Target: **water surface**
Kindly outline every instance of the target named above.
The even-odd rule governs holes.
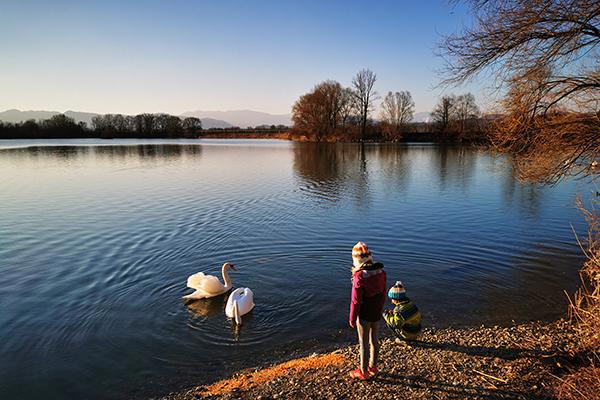
[[[424,313],[425,325],[461,326],[556,318],[565,311],[564,289],[572,292],[577,284],[577,270],[582,261],[571,226],[581,234],[586,228],[574,205],[576,193],[587,195],[592,187],[581,181],[567,181],[553,187],[517,183],[506,160],[478,150],[421,145],[320,145],[273,141],[213,140],[191,141],[3,141],[0,148],[0,398],[122,398],[165,389],[160,385],[171,377],[199,381],[221,375],[231,361],[254,358],[298,340],[324,338],[346,326],[350,285],[349,267],[353,243],[363,239],[386,266],[390,283],[400,278]],[[219,275],[221,263],[228,261],[241,267],[231,275],[235,285],[254,289],[256,308],[237,330],[223,314],[225,297],[188,304],[182,302],[187,275],[200,271]]]

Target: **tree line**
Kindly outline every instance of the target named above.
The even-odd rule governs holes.
[[[0,139],[33,139],[56,138],[76,138],[89,137],[90,135],[85,122],[76,123],[75,120],[62,114],[58,114],[48,119],[38,121],[31,119],[23,122],[15,123],[9,123],[0,121]]]
[[[293,133],[317,141],[356,140],[374,140],[397,141],[409,137],[413,139],[416,133],[423,130],[423,124],[412,124],[415,108],[415,104],[410,91],[387,92],[381,103],[378,118],[374,116],[376,102],[380,98],[374,87],[377,77],[373,71],[364,68],[353,77],[350,87],[344,87],[336,80],[327,80],[318,84],[309,92],[301,96],[295,103],[292,109]],[[459,96],[451,95],[442,97],[431,114],[431,121],[426,124],[426,130],[434,140],[449,141],[467,141],[482,140],[484,122],[474,97],[470,92]]]
[[[48,119],[37,121],[33,119],[18,123],[8,123],[0,121],[0,138],[6,139],[11,138],[80,138],[84,137],[115,138],[192,138],[197,137],[202,128],[202,124],[200,118],[188,117],[183,119],[169,114],[142,114],[133,116],[117,114],[110,114],[93,116],[90,127],[84,122],[77,122],[73,119],[63,114],[58,114]]]
[[[195,117],[188,117],[184,118],[162,113],[157,114],[145,113],[133,116],[117,114],[109,114],[94,116],[92,119],[92,130],[101,137],[121,137],[132,136],[140,138],[162,137],[169,138],[194,138],[198,136],[198,132],[202,130],[202,123],[200,119]]]
[[[23,122],[13,123],[0,121],[0,139],[35,139],[84,138],[196,138],[204,136],[217,137],[222,134],[227,136],[236,135],[240,137],[250,136],[255,137],[262,135],[266,137],[275,136],[289,131],[289,127],[282,125],[262,125],[244,128],[237,127],[217,128],[204,129],[201,120],[195,117],[182,118],[167,114],[154,114],[146,113],[133,116],[129,115],[115,114],[98,115],[93,117],[89,126],[84,122],[77,122],[73,119],[63,114],[58,114],[48,119],[38,121],[31,119]]]
[[[437,131],[443,140],[451,139],[461,141],[476,141],[480,139],[484,130],[484,121],[480,118],[481,114],[479,108],[476,103],[474,95],[470,93],[459,95],[448,95],[441,97],[431,113],[431,117]]]

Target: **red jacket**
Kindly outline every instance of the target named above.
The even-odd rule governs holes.
[[[352,287],[349,322],[353,327],[358,316],[363,321],[375,322],[380,320],[385,302],[386,298],[386,274],[381,263],[374,263],[376,264],[366,266],[362,269],[354,273],[352,280]]]

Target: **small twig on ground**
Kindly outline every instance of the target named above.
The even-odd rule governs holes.
[[[485,377],[490,378],[503,383],[505,384],[509,382],[508,381],[504,379],[498,378],[487,374],[477,370],[473,369],[472,371]]]

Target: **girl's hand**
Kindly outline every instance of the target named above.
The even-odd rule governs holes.
[[[349,323],[350,327],[352,328],[356,328],[356,323],[350,320]]]

